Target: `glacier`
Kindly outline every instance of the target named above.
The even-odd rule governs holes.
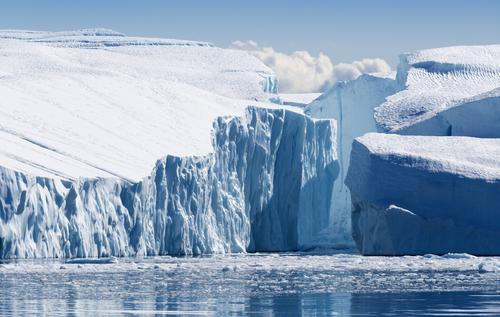
[[[346,182],[351,191],[352,205],[353,236],[361,253],[367,255],[402,255],[460,253],[466,253],[480,255],[493,255],[500,254],[500,225],[496,220],[500,215],[499,203],[500,183],[500,140],[468,137],[417,136],[369,133],[355,140],[353,144],[351,163]]]
[[[259,60],[243,51],[219,48],[208,42],[132,37],[105,28],[58,32],[0,30],[0,183],[0,258],[137,256],[142,255],[193,255],[234,252],[288,251],[357,246],[363,254],[411,254],[461,252],[496,254],[497,228],[487,225],[495,213],[496,167],[495,153],[500,121],[500,45],[430,49],[401,55],[396,74],[365,74],[352,81],[337,83],[324,94],[293,95],[279,94],[275,74]]]
[[[0,258],[92,257],[158,255],[195,255],[215,253],[301,250],[315,245],[317,234],[329,226],[333,184],[338,174],[335,120],[308,119],[299,108],[276,104],[280,100],[274,73],[257,59],[242,51],[217,48],[210,43],[180,40],[135,38],[107,29],[87,29],[78,31],[54,32],[4,30],[0,31],[0,201]]]
[[[220,117],[214,122],[213,141],[214,152],[205,156],[192,156],[182,157],[169,155],[158,161],[150,176],[137,183],[132,183],[116,178],[97,178],[70,180],[34,176],[0,167],[0,258],[91,257],[145,255],[195,255],[211,253],[299,250],[310,242],[329,222],[331,189],[338,172],[335,147],[335,122],[331,120],[313,120],[289,110],[249,107],[244,117]]]

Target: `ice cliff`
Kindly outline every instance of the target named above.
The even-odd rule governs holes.
[[[213,141],[213,153],[203,156],[168,156],[157,162],[150,176],[137,183],[132,183],[116,178],[97,178],[70,180],[34,176],[0,167],[0,258],[65,257],[82,257],[174,254],[172,255],[257,251],[283,251],[298,250],[312,240],[318,232],[328,226],[331,190],[338,171],[335,148],[335,123],[330,120],[312,120],[298,113],[280,109],[273,110],[250,107],[244,117],[220,117],[214,122]]]
[[[130,37],[107,29],[88,29],[68,32],[0,31],[0,228],[0,258],[132,256],[166,254],[175,255],[238,252],[299,250],[310,246],[316,235],[330,224],[331,192],[338,170],[335,146],[335,120],[313,120],[303,115],[301,110],[270,103],[278,99],[276,80],[272,71],[255,58],[242,51],[222,49],[205,42]]]
[[[349,247],[355,243],[363,254],[406,254],[463,252],[497,255],[500,238],[494,220],[498,212],[498,137],[500,133],[500,46],[438,48],[402,55],[396,75],[369,74],[352,81],[340,83],[302,109],[312,96],[281,96],[284,106],[272,102],[281,100],[273,71],[245,52],[218,48],[205,42],[131,37],[105,28],[65,32],[0,30],[0,257],[80,257],[241,252],[302,250],[320,247]]]
[[[372,133],[356,139],[353,145],[351,164],[346,182],[352,193],[352,202],[353,236],[361,253],[369,255],[400,255],[434,253],[441,254],[452,252],[485,255],[493,255],[500,254],[500,223],[496,220],[500,215],[500,140],[459,137],[405,136]]]
[[[377,129],[374,117],[374,108],[384,102],[386,97],[396,92],[396,84],[393,74],[365,74],[352,81],[340,82],[307,106],[305,112],[313,118],[334,118],[337,122],[337,140],[339,160],[339,177],[335,180],[332,198],[332,223],[330,229],[330,238],[328,243],[335,247],[349,246],[352,242],[351,237],[351,201],[349,189],[345,186],[344,182],[349,166],[351,147],[354,138],[369,132],[373,132]]]
[[[367,75],[350,82],[338,84],[307,107],[305,111],[314,117],[334,118],[338,121],[339,131],[338,135],[340,175],[334,186],[334,219],[348,219],[352,209],[352,225],[347,220],[339,227],[350,228],[360,251],[365,254],[407,254],[461,252],[484,254],[500,253],[494,245],[499,243],[500,239],[485,222],[493,221],[500,202],[494,195],[496,180],[492,180],[483,173],[476,174],[475,181],[466,180],[454,164],[446,172],[438,170],[428,160],[447,166],[456,154],[464,169],[474,166],[479,159],[484,170],[495,168],[495,152],[492,147],[483,146],[482,140],[464,139],[470,145],[464,149],[460,145],[462,139],[430,137],[426,139],[416,139],[378,134],[369,135],[356,140],[351,151],[351,145],[354,139],[368,132],[377,132],[405,135],[442,136],[466,136],[482,138],[499,138],[500,131],[500,45],[484,46],[464,46],[425,50],[401,55],[395,79]],[[483,217],[481,221],[465,224],[462,216],[466,213]],[[471,158],[470,154],[476,145],[482,159]],[[451,157],[443,158],[439,151],[454,153]],[[398,152],[398,147],[405,148],[407,157]],[[433,144],[441,144],[441,149],[435,148]],[[469,151],[460,157],[461,150]],[[476,201],[477,207],[471,206]]]

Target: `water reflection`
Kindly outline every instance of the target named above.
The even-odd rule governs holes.
[[[402,293],[390,294],[386,293],[372,294],[353,294],[351,300],[351,305],[350,314],[354,316],[444,316],[500,316],[500,294],[487,294],[472,292],[424,292],[422,293]]]
[[[395,261],[395,259],[381,259],[371,258],[363,261],[375,261],[369,266],[374,269],[358,269],[360,263],[347,267],[348,257],[322,257],[313,259],[300,256],[293,258],[286,257],[274,258],[266,257],[207,259],[176,259],[124,260],[115,265],[85,266],[56,263],[43,263],[17,270],[18,266],[0,269],[0,316],[135,316],[198,315],[227,316],[235,315],[286,316],[500,316],[500,282],[496,273],[479,274],[477,270],[438,269],[425,266],[426,270],[404,269],[407,265],[401,265],[389,270],[379,261]],[[408,262],[427,261],[409,258]],[[459,268],[469,262],[460,262]],[[226,263],[232,263],[234,267],[228,267]]]
[[[3,298],[0,303],[0,315],[5,316],[127,316],[133,315],[140,316],[153,315],[157,316],[166,315],[202,315],[225,316],[232,315],[285,316],[470,316],[500,316],[500,297],[496,294],[486,294],[462,292],[436,293],[407,293],[389,294],[385,293],[357,294],[334,293],[330,294],[299,294],[275,295],[226,298],[195,298],[187,299],[158,296],[153,297],[151,302],[149,298],[132,296],[127,298],[107,299],[101,299],[98,294],[93,298],[79,298],[69,291],[67,298],[49,299]]]

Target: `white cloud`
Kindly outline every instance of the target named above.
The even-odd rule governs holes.
[[[295,93],[316,92],[323,91],[337,81],[352,80],[364,73],[373,73],[380,72],[385,73],[391,70],[388,64],[383,59],[371,59],[367,58],[351,63],[342,63],[334,65],[327,55],[320,53],[317,57],[313,56],[307,51],[297,51],[290,54],[275,51],[272,47],[260,47],[255,41],[236,41],[231,44],[231,48],[245,50],[258,58],[275,71],[278,79],[281,92]]]

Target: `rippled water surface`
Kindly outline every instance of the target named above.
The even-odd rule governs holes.
[[[365,257],[349,254],[324,255],[320,254],[254,254],[188,258],[162,257],[138,259],[120,259],[57,261],[42,260],[7,262],[0,264],[0,316],[36,315],[59,316],[188,315],[255,315],[310,316],[384,316],[420,315],[437,316],[500,316],[500,258],[482,258],[459,254],[443,256],[401,257]]]

